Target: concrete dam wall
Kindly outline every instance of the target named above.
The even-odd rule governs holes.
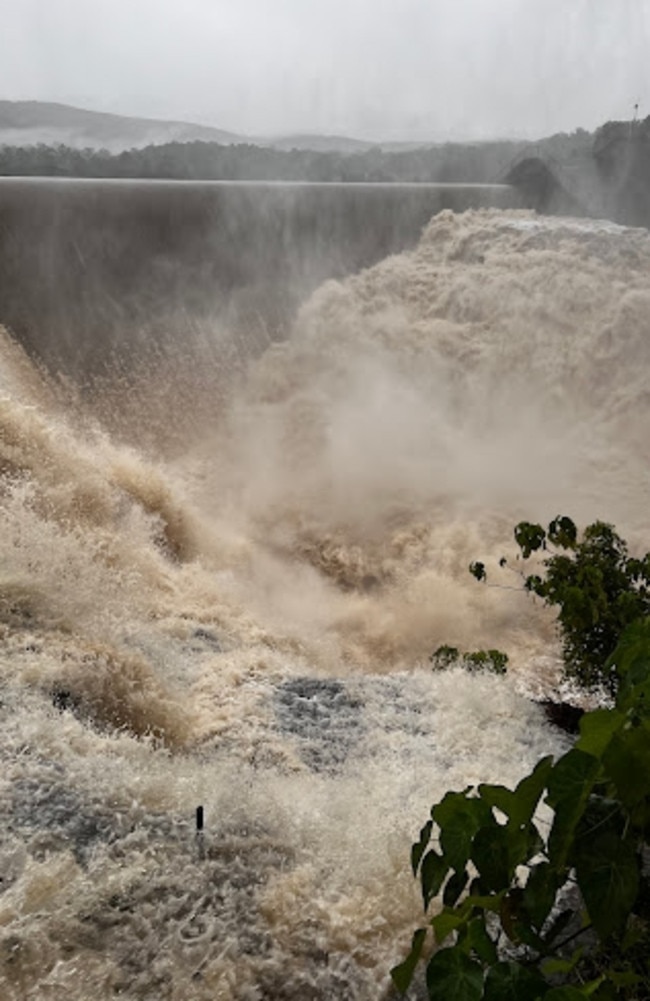
[[[119,362],[127,369],[137,345],[159,344],[219,325],[260,343],[283,336],[299,302],[325,279],[341,277],[415,244],[426,222],[445,207],[458,211],[480,206],[515,207],[520,196],[509,185],[365,184],[326,184],[85,180],[1,178],[0,183],[0,323],[6,325],[35,358],[72,376],[97,374]]]

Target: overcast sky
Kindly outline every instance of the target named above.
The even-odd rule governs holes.
[[[519,136],[535,137],[632,117],[635,102],[642,117],[650,114],[650,0],[178,0],[0,0],[0,98],[51,100],[125,114],[197,121],[242,133],[265,135],[303,131],[343,134],[378,140]]]

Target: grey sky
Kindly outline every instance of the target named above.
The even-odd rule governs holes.
[[[609,118],[629,118],[637,100],[641,117],[650,114],[650,0],[180,0],[0,0],[0,68],[3,98],[52,100],[119,113],[199,121],[239,132],[265,134],[311,131],[346,134],[381,140],[540,135],[582,127],[591,128]]]

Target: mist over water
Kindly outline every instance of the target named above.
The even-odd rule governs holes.
[[[550,615],[518,591],[481,588],[466,572],[469,561],[511,555],[513,523],[568,514],[581,524],[596,517],[614,522],[634,545],[647,547],[650,316],[650,235],[605,223],[539,218],[524,212],[488,210],[435,216],[417,248],[317,290],[302,306],[288,338],[234,369],[210,371],[179,337],[177,361],[134,358],[138,390],[117,380],[92,396],[42,373],[7,333],[0,343],[0,578],[0,754],[0,979],[2,998],[84,999],[376,999],[389,995],[388,969],[405,951],[422,911],[408,865],[408,850],[434,799],[448,789],[486,780],[512,784],[543,754],[563,746],[528,696],[554,691],[559,654]],[[442,642],[468,648],[498,646],[511,656],[507,678],[431,673],[428,656]],[[194,833],[194,810],[205,806],[206,830],[200,847]]]

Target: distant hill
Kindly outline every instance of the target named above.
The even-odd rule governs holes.
[[[83,148],[106,149],[112,152],[172,142],[202,141],[229,144],[249,141],[245,137],[216,128],[192,123],[129,117],[81,109],[61,104],[36,101],[0,101],[0,145],[25,146],[38,144],[63,145],[78,149]]]
[[[394,151],[414,149],[433,144],[420,142],[397,142],[379,143],[338,135],[299,134],[252,137],[194,123],[131,117],[82,109],[62,104],[37,101],[0,101],[0,146],[63,145],[73,149],[105,149],[113,153],[167,143],[203,141],[225,145],[248,144],[285,151],[301,150],[325,153],[334,152],[344,154],[362,153],[377,147]]]

